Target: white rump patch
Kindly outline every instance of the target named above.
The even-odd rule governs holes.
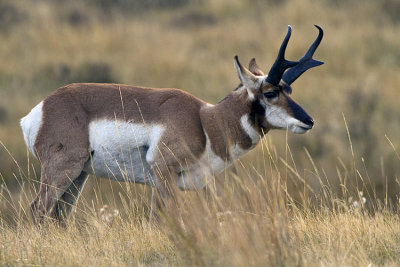
[[[40,127],[42,123],[42,113],[43,101],[42,101],[31,110],[29,114],[24,117],[20,120],[20,126],[21,126],[25,142],[28,147],[28,148],[32,154],[36,157],[36,155],[34,150],[34,146]]]

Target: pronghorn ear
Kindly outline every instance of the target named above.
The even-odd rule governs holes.
[[[256,76],[247,69],[241,65],[241,64],[238,59],[238,55],[234,57],[235,67],[236,69],[239,77],[242,83],[247,89],[248,90],[254,91],[258,88],[257,84],[257,80]]]
[[[256,62],[256,59],[254,58],[252,58],[249,64],[249,71],[255,75],[259,76],[263,76],[265,75],[262,71],[258,66]]]

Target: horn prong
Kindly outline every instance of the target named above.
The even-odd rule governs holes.
[[[266,79],[267,82],[273,85],[278,85],[286,69],[296,66],[299,63],[296,61],[289,61],[285,59],[285,53],[287,45],[291,35],[292,29],[292,28],[289,24],[288,27],[288,31],[283,41],[279,50],[278,55],[275,61],[270,70]]]
[[[296,66],[291,68],[284,73],[282,77],[282,80],[288,85],[292,84],[293,82],[307,70],[314,67],[324,64],[323,62],[315,60],[312,57],[323,38],[323,31],[321,27],[317,25],[313,25],[318,29],[319,33],[316,39],[305,54],[299,61],[299,64]]]

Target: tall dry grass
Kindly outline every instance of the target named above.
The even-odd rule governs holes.
[[[375,191],[360,191],[353,195],[344,178],[346,174],[338,170],[336,177],[328,177],[310,156],[312,169],[298,170],[288,148],[288,158],[278,155],[271,139],[267,137],[260,146],[260,157],[254,162],[239,161],[201,192],[181,192],[177,198],[177,212],[172,216],[161,216],[157,223],[149,223],[149,188],[134,186],[128,183],[109,182],[108,189],[103,183],[100,187],[87,184],[86,193],[80,200],[66,228],[50,223],[39,231],[29,218],[28,203],[31,199],[31,186],[22,185],[19,194],[10,191],[3,185],[1,189],[0,200],[2,204],[0,216],[0,261],[2,265],[103,266],[150,265],[225,266],[311,266],[315,265],[334,266],[395,266],[399,264],[400,227],[396,205],[377,199]],[[321,184],[321,190],[316,192],[306,180],[306,173],[311,173],[316,182]],[[367,188],[368,178],[362,176],[357,168],[349,176],[359,175],[363,182],[359,188]],[[341,186],[343,192],[340,196],[326,180],[335,181]],[[297,184],[298,194],[292,194],[287,186],[291,183]],[[104,191],[111,189],[114,194],[103,197]],[[16,177],[20,182],[30,177]]]

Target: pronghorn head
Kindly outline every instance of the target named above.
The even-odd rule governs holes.
[[[313,119],[290,97],[292,90],[290,86],[300,75],[308,69],[323,64],[322,62],[312,59],[313,54],[321,41],[323,36],[323,31],[319,26],[315,25],[319,31],[319,35],[307,52],[300,60],[295,62],[286,60],[284,56],[287,44],[291,34],[291,28],[289,25],[287,34],[282,44],[275,62],[266,76],[257,65],[254,57],[250,62],[249,69],[242,66],[239,61],[237,56],[235,56],[235,66],[242,84],[247,90],[251,104],[251,113],[250,115],[253,119],[255,126],[263,130],[276,129],[288,129],[294,133],[305,133],[313,127],[314,123]]]

